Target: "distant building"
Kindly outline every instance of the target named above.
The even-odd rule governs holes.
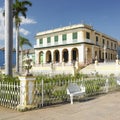
[[[118,43],[118,57],[120,60],[120,40]]]
[[[4,67],[5,63],[5,49],[4,48],[0,48],[0,67]],[[12,65],[15,66],[16,62],[16,52],[13,48],[12,61]]]
[[[92,28],[94,27],[84,24],[78,24],[76,25],[72,25],[64,27],[58,28],[51,30],[46,31],[37,33],[36,36],[36,45],[34,46],[35,52],[35,64],[54,63],[61,63],[63,62],[68,63],[70,64],[75,62],[73,61],[78,61],[79,64],[87,64],[91,63],[96,59],[101,62],[106,60],[107,61],[112,61],[116,59],[117,52],[118,42],[117,40],[103,33],[97,31]]]
[[[23,60],[26,59],[27,55],[28,55],[31,60],[32,58],[33,65],[35,62],[35,53],[34,49],[26,49],[22,51],[23,53]],[[20,56],[19,56],[21,60],[21,51],[20,53]],[[20,59],[20,65],[21,67],[21,62],[22,62]]]

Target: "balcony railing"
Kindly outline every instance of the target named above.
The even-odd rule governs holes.
[[[90,39],[86,39],[85,42],[89,43],[94,44],[94,41]]]
[[[59,42],[49,43],[42,45],[44,44],[34,45],[34,48],[44,47],[49,46],[54,46],[58,45],[62,44],[60,45],[65,44],[70,44],[70,43],[68,40],[64,40],[66,41],[62,41],[60,44]],[[71,41],[71,45],[73,43],[75,43],[80,42],[78,43],[82,42],[80,43],[86,42],[87,43],[94,44],[94,41],[89,39],[82,40],[74,39]]]
[[[73,43],[77,43],[79,41],[77,39],[73,39],[72,41]]]

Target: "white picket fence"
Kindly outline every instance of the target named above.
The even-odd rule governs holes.
[[[86,89],[86,92],[82,99],[84,99],[101,94],[105,94],[109,92],[117,90],[119,87],[119,86],[117,87],[116,81],[115,79],[99,78],[87,78],[89,79],[79,80],[81,79],[77,80],[59,81],[61,80],[56,81],[52,81],[46,82],[43,80],[41,80],[41,82],[35,84],[34,104],[40,108],[44,106],[52,105],[54,104],[58,104],[63,103],[71,101],[70,100],[69,95],[68,97],[67,92],[66,90],[68,86],[69,83],[77,83],[79,85],[84,85]],[[77,100],[79,100],[79,97],[74,98]]]
[[[0,105],[8,108],[16,109],[16,107],[20,102],[20,88],[19,83],[13,83],[0,81]]]
[[[68,86],[68,84],[72,82],[72,83],[76,83],[79,85],[84,85],[86,89],[86,92],[82,99],[84,99],[87,97],[95,96],[100,94],[107,93],[110,91],[118,90],[118,88],[120,89],[116,82],[116,79],[102,78],[84,78],[86,79],[70,80],[47,81],[47,82],[43,80],[37,81],[35,82],[34,89],[33,101],[34,105],[38,107],[39,108],[50,105],[54,104],[58,104],[68,102],[70,102],[70,99],[68,95],[67,94],[66,90]],[[20,103],[20,89],[23,89],[20,86],[19,82],[12,83],[8,82],[0,81],[0,105],[9,108],[16,109],[17,107]],[[28,84],[27,88],[28,86],[29,88],[32,87]],[[80,99],[76,97],[75,99],[78,100]],[[25,92],[24,94],[26,94]]]

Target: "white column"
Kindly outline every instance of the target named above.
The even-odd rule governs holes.
[[[43,51],[43,63],[46,63],[46,53],[47,52]]]
[[[95,58],[95,54],[93,53],[95,53],[94,50],[94,46],[92,46],[92,60],[96,59]]]
[[[71,50],[72,49],[68,49],[69,55],[69,61],[67,62],[71,63],[72,61],[71,62],[72,58],[70,57],[72,57],[71,53],[72,55]]]
[[[35,64],[39,64],[39,51],[35,51]]]
[[[54,60],[54,53],[53,52],[55,51],[51,50],[51,61],[53,64]]]
[[[85,51],[85,62],[87,65],[88,59],[88,48],[86,46]]]
[[[106,61],[106,46],[104,46],[104,64]]]
[[[60,61],[61,64],[62,62],[62,49],[59,49]]]
[[[85,48],[84,44],[82,44],[79,49],[79,62],[81,63],[85,63]]]
[[[22,111],[24,111],[28,109],[35,108],[35,106],[33,102],[34,98],[34,88],[35,84],[34,86],[35,82],[34,84],[35,80],[35,77],[29,76],[21,76],[20,78],[19,76],[20,82],[20,103],[17,107],[17,110]]]

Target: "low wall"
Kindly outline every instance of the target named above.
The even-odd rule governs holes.
[[[36,66],[32,68],[31,72],[34,74],[41,74],[39,73],[46,74],[73,74],[74,76],[75,67],[71,66],[56,66],[52,65],[54,66]]]

